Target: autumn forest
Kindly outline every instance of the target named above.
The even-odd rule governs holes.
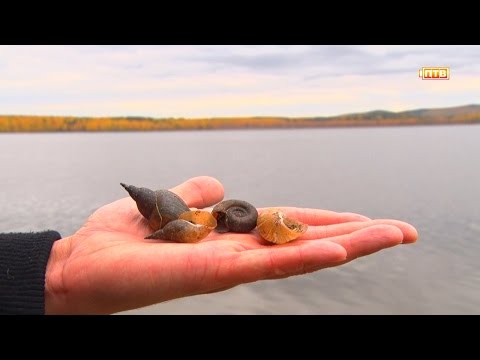
[[[375,126],[428,125],[443,124],[467,124],[480,123],[480,105],[468,105],[459,107],[439,109],[425,109],[401,112],[375,111],[370,112],[329,117],[290,118],[282,117],[251,117],[190,119],[178,118],[113,117],[86,117],[50,116],[0,115],[0,132],[53,132],[76,131],[149,131],[176,130],[223,129],[268,128],[297,128],[330,127]]]

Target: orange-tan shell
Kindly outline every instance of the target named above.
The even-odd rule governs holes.
[[[287,217],[283,212],[277,209],[269,209],[258,216],[257,223],[257,230],[261,237],[270,242],[277,244],[282,244],[296,239],[307,231],[308,225]]]
[[[217,225],[216,219],[212,216],[210,212],[199,210],[191,210],[193,211],[188,211],[181,214],[178,219],[170,221],[161,229],[146,237],[146,239],[162,239],[185,243],[195,243],[205,238]]]

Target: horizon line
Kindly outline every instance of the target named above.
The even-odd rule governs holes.
[[[205,119],[246,118],[279,118],[294,119],[323,118],[327,118],[347,116],[362,114],[381,111],[382,112],[387,112],[395,114],[412,111],[427,110],[438,110],[458,108],[464,107],[479,106],[480,108],[480,104],[469,103],[471,104],[467,104],[445,107],[441,107],[417,108],[398,111],[394,111],[382,109],[377,109],[360,112],[341,113],[341,114],[327,116],[323,115],[299,116],[266,115],[242,115],[220,116],[189,117],[158,117],[150,116],[132,115],[110,116],[99,116],[95,115],[91,116],[71,115],[49,115],[5,114],[0,114],[0,117],[14,116],[53,117],[62,117],[85,118],[130,118],[153,119],[188,119],[190,120]]]

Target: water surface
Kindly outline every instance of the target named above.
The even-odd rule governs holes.
[[[173,186],[193,176],[208,175],[216,177],[224,184],[227,198],[241,198],[259,206],[296,206],[358,212],[374,218],[397,218],[416,225],[420,238],[417,244],[389,249],[342,266],[288,279],[247,284],[224,292],[175,300],[130,312],[140,314],[463,314],[480,313],[480,212],[479,201],[480,167],[477,162],[480,152],[480,125],[456,126],[328,129],[206,131],[131,133],[0,134],[0,232],[56,229],[64,236],[74,233],[96,208],[126,195],[118,183],[123,182],[155,188]]]

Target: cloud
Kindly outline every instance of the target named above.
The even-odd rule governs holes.
[[[265,73],[280,76],[287,75],[292,82],[297,81],[296,86],[303,86],[297,83],[303,81],[307,83],[321,84],[328,78],[343,78],[351,76],[361,76],[370,77],[380,75],[386,76],[391,75],[409,76],[422,66],[450,66],[456,74],[480,74],[480,63],[478,66],[476,60],[480,55],[480,46],[474,46],[367,46],[329,45],[327,46],[287,46],[249,47],[247,52],[244,47],[211,47],[208,52],[194,54],[190,61],[205,64],[217,72],[233,72],[244,71],[251,74]]]
[[[277,45],[271,46],[145,46],[141,45],[117,46],[0,46],[0,106],[2,113],[65,114],[91,116],[95,115],[186,116],[270,115],[304,116],[325,115],[384,108],[390,110],[430,106],[456,105],[478,102],[480,71],[480,46],[380,46],[376,45],[352,46],[348,45],[308,46]],[[426,82],[419,80],[415,73],[421,66],[451,66],[452,78],[449,82]]]

